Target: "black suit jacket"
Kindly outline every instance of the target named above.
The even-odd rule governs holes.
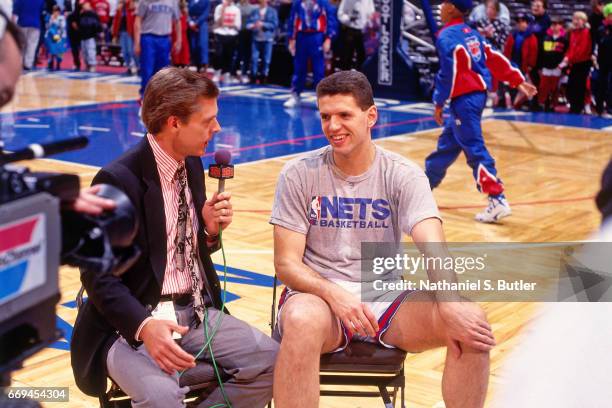
[[[71,362],[76,383],[80,390],[92,396],[102,396],[106,388],[106,355],[113,342],[121,335],[133,346],[139,345],[134,339],[138,327],[159,302],[167,259],[165,214],[160,180],[152,148],[146,138],[119,158],[101,169],[95,177],[92,184],[104,183],[114,185],[126,193],[135,207],[139,220],[138,231],[134,242],[143,251],[138,261],[119,278],[108,275],[98,274],[81,269],[81,280],[88,294],[88,300],[79,310],[74,328],[71,346]],[[213,306],[221,308],[220,283],[210,257],[211,250],[205,244],[204,225],[201,212],[205,199],[204,175],[202,164],[199,157],[188,157],[185,162],[189,186],[199,222],[198,237],[198,251],[204,268],[203,275],[211,291]]]

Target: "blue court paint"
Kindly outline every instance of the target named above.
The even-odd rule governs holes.
[[[205,165],[211,164],[214,150],[223,148],[233,150],[233,163],[238,164],[304,152],[325,146],[327,142],[322,133],[319,117],[312,92],[306,93],[306,101],[299,109],[290,110],[284,109],[282,104],[288,95],[288,90],[277,87],[258,87],[238,85],[223,87],[219,101],[219,120],[223,129],[211,142],[203,159]],[[90,140],[89,146],[81,150],[54,156],[53,158],[70,162],[99,166],[107,164],[139,141],[146,132],[144,126],[138,117],[138,104],[134,101],[95,104],[73,107],[26,111],[13,114],[5,113],[0,115],[0,132],[3,136],[7,150],[16,149],[31,143],[42,143],[75,136],[87,136]],[[379,119],[373,131],[374,139],[431,129],[438,127],[432,119],[430,105],[422,103],[410,103],[394,100],[378,99]],[[513,112],[504,110],[497,110],[486,116],[494,119],[511,120],[594,129],[602,129],[612,126],[612,120],[585,115]],[[93,76],[101,80],[113,80],[111,76],[104,77],[98,74]],[[91,79],[90,75],[76,74],[81,79]]]
[[[121,102],[20,112],[16,114],[2,114],[1,132],[8,150],[20,148],[31,143],[42,143],[69,137],[86,136],[91,140],[87,148],[54,156],[58,160],[97,166],[102,166],[113,160],[139,141],[146,130],[137,115],[138,109],[136,102]],[[209,145],[204,160],[205,165],[212,163],[212,152],[220,148],[233,149],[233,163],[237,164],[312,150],[326,145],[327,141],[322,134],[318,112],[314,104],[307,104],[295,110],[284,110],[282,106],[283,100],[278,100],[229,95],[219,98],[219,120],[223,129]],[[418,114],[381,110],[378,125],[372,134],[375,139],[435,127],[435,123],[426,113]]]

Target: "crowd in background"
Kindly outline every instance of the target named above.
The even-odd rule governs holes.
[[[28,42],[24,57],[24,70],[33,69],[44,51],[49,70],[59,69],[66,51],[71,50],[74,69],[81,70],[83,59],[86,70],[95,71],[100,44],[113,44],[121,49],[122,62],[128,73],[149,77],[163,65],[191,66],[204,71],[212,64],[213,80],[223,83],[267,83],[270,70],[274,43],[282,42],[296,58],[294,70],[311,68],[317,83],[323,69],[327,72],[334,69],[360,69],[366,57],[366,33],[377,29],[377,16],[373,0],[265,0],[155,0],[169,5],[167,10],[147,10],[144,5],[151,0],[12,0],[12,15],[24,30]],[[491,95],[491,105],[536,111],[568,111],[574,113],[594,113],[607,116],[612,114],[612,5],[609,0],[592,0],[592,13],[575,12],[571,21],[564,21],[558,16],[549,14],[546,0],[530,1],[530,13],[514,15],[500,0],[486,0],[472,10],[468,20],[496,49],[503,53],[527,75],[529,81],[538,87],[539,95],[531,100],[501,84],[496,84],[496,92]],[[295,100],[290,105],[298,103],[303,80],[294,73],[293,87]],[[323,66],[323,56],[309,51],[321,48],[333,65]],[[215,48],[213,53],[208,49],[211,42]],[[159,58],[160,54],[166,54],[169,59]],[[136,16],[140,16],[139,24],[135,24]]]
[[[497,92],[493,96],[493,105],[518,109],[525,107],[532,111],[567,111],[571,113],[592,113],[608,116],[612,113],[612,92],[611,88],[612,60],[612,3],[608,0],[592,0],[590,16],[581,11],[574,12],[571,21],[565,21],[559,16],[549,14],[546,0],[535,0],[530,3],[530,13],[521,13],[513,17],[505,5],[497,0],[487,0],[472,11],[469,18],[471,24],[496,48],[525,73],[529,81],[538,87],[538,95],[528,102],[523,94],[513,92],[503,84],[498,84]]]

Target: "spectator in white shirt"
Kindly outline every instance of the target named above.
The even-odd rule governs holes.
[[[238,44],[238,36],[241,25],[241,13],[239,8],[235,5],[233,0],[223,0],[223,2],[216,7],[214,13],[214,27],[213,32],[217,40],[216,49],[217,58],[216,65],[216,72],[212,80],[218,83],[221,78],[224,83],[230,83],[231,77],[236,75],[236,69],[233,64],[233,60]]]
[[[338,19],[341,23],[340,32],[341,53],[340,58],[340,68],[343,70],[355,69],[359,70],[365,59],[365,53],[363,31],[366,26],[371,20],[372,16],[375,12],[373,0],[341,0],[338,10]]]

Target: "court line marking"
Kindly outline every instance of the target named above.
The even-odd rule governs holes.
[[[50,158],[43,158],[39,159],[36,159],[36,161],[47,161],[58,164],[63,165],[79,166],[87,169],[91,169],[97,173],[99,171],[100,167],[91,165],[78,163],[62,160]]]
[[[42,109],[26,110],[12,113],[15,120],[25,119],[26,120],[31,117],[49,117],[65,115],[67,110],[69,114],[80,113],[94,112],[106,110],[126,108],[133,106],[137,101],[129,99],[131,100],[96,103],[86,103],[79,105],[75,105],[64,107],[58,107]],[[0,116],[5,115],[3,114],[11,115],[10,112],[1,112]]]
[[[95,131],[104,132],[110,132],[110,128],[100,127],[89,126],[83,125],[78,127],[79,130]]]
[[[553,128],[553,130],[557,130],[561,128],[564,128],[585,131],[591,131],[599,133],[609,133],[609,129],[608,131],[604,130],[607,128],[600,128],[584,127],[568,125],[549,123],[534,121],[528,121],[516,119],[517,120],[500,119],[496,119],[498,120],[519,123],[534,125],[538,125],[547,126]]]
[[[50,125],[46,124],[19,124],[15,123],[14,125],[13,123],[13,128],[33,128],[31,129],[43,128],[45,129],[50,128]]]
[[[434,128],[420,130],[412,132],[405,133],[398,135],[380,137],[380,138],[373,139],[373,142],[398,140],[402,141],[409,140],[404,138],[425,133],[431,132],[432,130],[441,129],[441,127],[432,127]],[[288,158],[293,157],[291,156],[297,157],[300,155],[307,153],[306,151],[301,153],[289,153],[289,154],[272,157],[254,160],[249,162],[236,164],[235,167],[242,167],[255,164],[258,164],[269,161],[275,161],[284,162]]]
[[[325,138],[325,134],[321,133],[319,134],[304,136],[292,139],[284,139],[266,143],[263,143],[241,147],[240,148],[230,149],[230,152],[234,153],[263,148],[264,147],[292,144],[303,141],[316,139]],[[420,118],[415,118],[407,120],[388,123],[374,126],[373,128],[377,129],[396,126],[400,126],[406,124],[422,122],[434,121],[433,117],[422,117]],[[201,157],[210,157],[214,156],[215,152],[210,152]]]

